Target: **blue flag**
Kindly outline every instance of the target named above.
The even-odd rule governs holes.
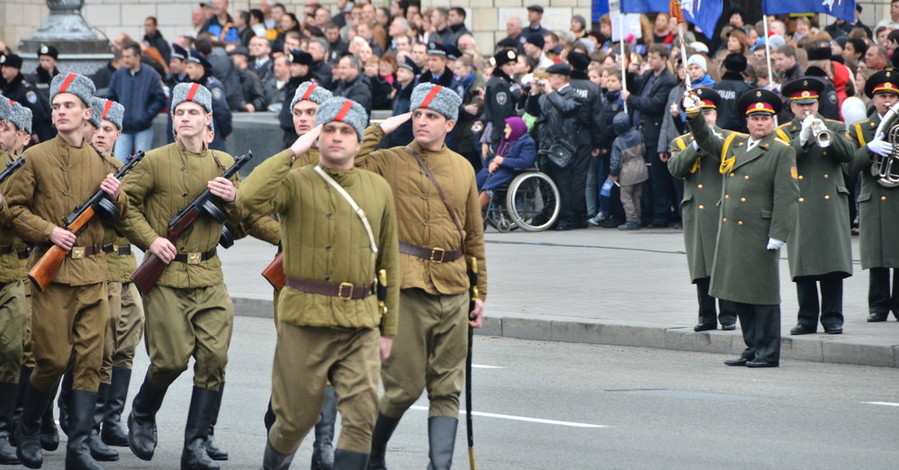
[[[723,9],[723,0],[681,0],[681,6],[685,20],[697,26],[708,39],[713,39],[716,26],[721,16]]]
[[[825,13],[844,20],[848,22],[854,22],[855,16],[856,0],[795,0],[788,2],[781,0],[763,0],[763,10],[766,15],[771,15],[795,13]]]
[[[592,0],[591,5],[591,14],[593,23],[598,23],[602,16],[610,13],[610,8],[607,0]]]
[[[622,13],[652,13],[663,12],[668,13],[670,10],[670,0],[620,0]]]

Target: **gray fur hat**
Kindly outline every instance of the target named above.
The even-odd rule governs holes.
[[[95,128],[99,128],[102,120],[102,114],[106,99],[95,97],[91,97],[90,103],[91,115],[89,121]]]
[[[1,94],[0,95],[0,120],[8,120],[10,116],[12,104],[13,102]]]
[[[75,73],[62,74],[62,73],[53,77],[50,89],[50,99],[51,103],[55,96],[61,93],[70,93],[75,95],[80,98],[87,108],[90,106],[91,100],[95,93],[96,89],[93,81],[83,75]]]
[[[298,87],[290,104],[290,110],[291,112],[298,101],[307,100],[320,105],[333,97],[332,93],[325,88],[313,82],[308,81],[303,83]]]
[[[124,111],[124,106],[117,102],[110,100],[103,100],[103,106],[101,115],[101,119],[111,121],[120,131],[122,130]]]
[[[186,82],[177,84],[172,91],[172,103],[170,109],[173,115],[177,106],[186,101],[191,101],[200,105],[205,109],[207,113],[212,113],[212,93],[205,87],[197,83],[190,83]]]
[[[316,115],[316,125],[325,125],[334,121],[344,122],[354,128],[361,143],[363,133],[368,122],[367,114],[363,106],[356,102],[342,97],[335,97],[326,101],[319,106]]]
[[[412,90],[410,110],[414,111],[420,108],[430,109],[444,115],[447,119],[454,120],[458,119],[459,108],[462,103],[461,97],[452,89],[430,83],[421,83]]]
[[[23,130],[28,134],[32,134],[32,123],[33,113],[30,109],[16,102],[12,102],[11,109],[7,120],[13,123],[19,130]]]

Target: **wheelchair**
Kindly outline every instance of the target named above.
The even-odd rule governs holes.
[[[537,232],[545,230],[553,225],[558,217],[560,210],[560,195],[557,187],[550,177],[536,168],[531,168],[520,173],[511,181],[507,187],[495,189],[490,201],[483,211],[485,224],[493,227],[500,232],[505,233],[519,228],[527,232]]]

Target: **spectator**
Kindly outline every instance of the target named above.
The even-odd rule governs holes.
[[[251,38],[249,47],[250,61],[247,68],[255,73],[259,78],[263,84],[272,76],[273,70],[273,63],[271,57],[271,50],[269,42],[263,37],[259,36]]]
[[[328,42],[323,38],[317,38],[315,37],[308,40],[307,51],[312,57],[313,62],[310,69],[313,76],[320,85],[330,90],[332,86],[332,68],[326,61],[328,54]]]
[[[231,51],[229,55],[234,62],[235,68],[240,84],[243,97],[246,104],[244,111],[249,112],[261,111],[266,109],[266,103],[262,86],[261,81],[255,73],[248,69],[248,60],[249,52],[245,47],[241,46]]]
[[[365,60],[364,73],[369,82],[371,87],[372,103],[372,109],[381,110],[387,110],[392,109],[392,100],[391,96],[393,89],[390,83],[380,75],[380,59],[374,55]]]
[[[423,69],[427,68],[428,56],[428,45],[423,43],[416,43],[412,45],[410,56],[417,65],[419,67]]]
[[[856,4],[856,8],[854,16],[855,20],[851,23],[841,19],[837,18],[833,24],[826,26],[825,31],[833,38],[837,38],[841,36],[847,36],[855,28],[860,28],[864,30],[867,38],[873,37],[871,29],[860,20],[860,16],[863,10],[863,6],[860,4]]]
[[[708,67],[706,58],[699,54],[693,54],[688,58],[687,65],[687,72],[690,78],[692,87],[705,86],[711,88],[715,87],[716,83],[707,72]]]
[[[288,57],[282,55],[273,59],[273,69],[272,73],[263,84],[263,88],[265,99],[268,104],[268,111],[279,113],[285,98],[285,86],[288,82],[290,78],[290,70]]]
[[[379,76],[383,78],[392,86],[394,85],[396,76],[397,64],[397,59],[393,54],[387,53],[379,59]]]
[[[100,97],[105,97],[107,93],[107,89],[111,81],[113,73],[122,66],[122,55],[121,51],[117,51],[113,54],[113,58],[109,60],[107,64],[96,70],[94,74],[90,77],[96,88],[96,95]]]
[[[470,34],[464,23],[467,15],[465,9],[460,7],[453,7],[448,10],[448,14],[447,18],[449,34],[446,42],[458,47],[459,38],[463,35]]]
[[[536,70],[543,70],[553,65],[553,62],[547,58],[543,50],[545,44],[545,40],[542,34],[532,34],[527,37],[523,47],[525,54],[537,63]]]
[[[414,88],[417,76],[421,74],[421,70],[415,62],[408,56],[399,64],[396,71],[396,78],[395,91],[392,108],[394,116],[401,115],[410,111],[411,99],[411,93]],[[401,125],[389,135],[390,140],[393,146],[409,145],[414,138],[412,131],[412,123],[410,119]]]
[[[462,98],[462,106],[454,129],[456,142],[455,151],[463,156],[471,163],[476,172],[481,168],[482,162],[478,150],[474,144],[472,126],[483,108],[483,100],[481,94],[486,84],[486,78],[475,69],[472,57],[467,54],[463,54],[454,63],[455,74],[458,79],[457,92]]]
[[[328,43],[328,47],[329,53],[327,61],[329,63],[333,63],[337,61],[342,54],[348,51],[349,44],[341,37],[339,26],[334,23],[330,23],[324,28],[325,38]]]
[[[571,18],[570,25],[570,32],[574,35],[575,39],[585,38],[587,36],[586,25],[587,27],[586,21],[584,17],[580,15],[575,15]]]
[[[549,31],[542,27],[541,23],[544,11],[542,6],[538,4],[527,6],[527,12],[529,25],[522,34],[528,37],[534,34],[542,35]]]
[[[487,206],[495,190],[507,186],[520,171],[533,167],[537,154],[536,144],[529,134],[527,124],[518,116],[506,118],[502,133],[502,137],[496,150],[495,156],[491,157],[478,172],[476,177],[479,194],[479,201],[482,208]]]
[[[192,37],[196,38],[201,31],[206,21],[204,9],[199,6],[192,9],[191,14],[191,28],[184,32],[183,35]]]
[[[153,132],[152,123],[155,116],[165,107],[166,99],[160,83],[160,78],[155,71],[142,65],[140,45],[131,41],[123,46],[122,55],[123,66],[114,73],[107,94],[109,100],[121,103],[125,109],[122,127],[122,134],[115,147],[115,157],[123,163],[136,151],[150,151],[153,143]]]
[[[210,34],[202,34],[195,44],[195,48],[212,66],[211,75],[217,79],[226,95],[226,100],[232,112],[245,112],[246,106],[240,86],[240,80],[237,73],[232,59],[228,56],[223,47],[221,42]]]
[[[293,33],[290,37],[295,37],[298,42],[301,37],[301,30],[299,21],[293,13],[284,13],[281,17],[281,29],[276,38],[273,44],[273,50],[279,51],[284,50],[286,54],[290,49],[299,48],[299,44],[289,44],[288,34]]]
[[[432,42],[428,45],[427,58],[427,69],[419,78],[418,83],[433,83],[456,90],[457,82],[453,71],[448,68],[447,47],[439,43]]]
[[[347,54],[342,57],[338,62],[341,79],[335,82],[335,86],[333,92],[335,96],[343,97],[355,101],[364,107],[370,118],[372,107],[372,90],[371,85],[367,77],[362,72],[361,61],[357,57]]]
[[[388,48],[388,52],[395,54],[398,52],[398,42],[400,38],[406,38],[406,45],[411,45],[411,42],[408,41],[410,32],[410,27],[408,22],[405,18],[397,17],[392,20],[388,29],[388,33],[391,38],[391,42]]]
[[[284,97],[282,102],[283,104],[279,112],[279,120],[281,128],[284,132],[282,142],[282,148],[287,148],[298,138],[293,123],[292,111],[290,105],[296,90],[303,83],[314,79],[309,69],[312,64],[312,59],[311,55],[298,49],[294,49],[290,51],[289,60],[289,74],[290,78],[283,88]]]
[[[209,33],[223,42],[240,42],[239,34],[232,17],[228,12],[228,0],[213,0],[212,5],[213,16],[207,19],[198,33]]]
[[[626,222],[618,227],[619,230],[639,230],[641,226],[641,200],[643,184],[649,177],[642,155],[646,154],[646,148],[640,133],[632,127],[630,117],[625,113],[618,113],[613,120],[613,128],[618,137],[614,140],[611,152],[610,171],[610,179],[620,185],[621,202],[624,207]]]
[[[372,24],[366,21],[363,21],[354,26],[353,30],[355,33],[355,37],[363,38],[371,49],[373,54],[379,57],[383,54],[383,50],[379,44],[375,41],[374,34],[372,27]]]
[[[171,48],[158,29],[157,24],[157,18],[150,16],[144,20],[144,28],[145,34],[143,39],[146,43],[155,48],[160,54],[165,63],[168,64],[171,60]]]
[[[771,54],[771,59],[774,63],[777,78],[779,83],[786,83],[805,75],[805,70],[797,59],[796,51],[791,45],[783,45],[774,50]]]
[[[877,27],[886,27],[892,29],[899,29],[899,0],[891,0],[890,5],[890,9],[889,13],[890,17],[883,20],[877,23]]]
[[[657,14],[653,23],[652,34],[652,44],[662,44],[669,45],[673,44],[676,36],[671,27],[669,20],[670,16],[666,13],[657,13]]]
[[[324,7],[320,6],[316,8],[313,19],[315,26],[323,30],[327,24],[332,23],[332,18],[329,10]]]
[[[472,34],[464,34],[460,36],[457,42],[457,46],[461,51],[466,52],[472,52],[480,56],[481,54],[478,47],[475,39]]]
[[[34,74],[30,75],[28,78],[29,83],[34,87],[44,100],[48,103],[50,102],[49,95],[49,91],[52,78],[60,73],[56,66],[58,57],[58,49],[52,45],[41,44],[37,51],[38,60],[39,62]]]
[[[856,69],[863,64],[862,59],[864,58],[869,47],[867,43],[862,39],[858,38],[848,38],[843,49],[842,56],[846,63],[846,65]]]
[[[752,44],[745,32],[739,29],[734,29],[727,37],[726,46],[725,48],[717,52],[714,57],[715,61],[721,63],[727,55],[735,53],[747,55]]]
[[[251,16],[249,12],[245,10],[241,10],[235,19],[235,23],[234,25],[238,31],[239,43],[248,48],[250,39],[257,34],[251,26]]]
[[[886,48],[880,45],[872,45],[867,50],[865,56],[865,67],[874,71],[880,71],[885,70],[887,66],[890,62],[888,58],[888,53]],[[896,5],[895,1],[892,5]]]
[[[511,41],[517,44],[518,54],[523,53],[523,46],[526,40],[526,36],[523,33],[521,22],[521,19],[513,16],[508,19],[506,23],[507,40]]]
[[[731,53],[725,57],[722,65],[724,72],[716,88],[720,99],[716,112],[718,124],[721,128],[744,133],[748,131],[744,120],[743,113],[736,109],[737,98],[752,88],[744,80],[742,74],[747,68],[747,61],[745,55],[738,53]]]
[[[280,3],[276,3],[271,6],[271,15],[266,20],[266,39],[272,42],[272,48],[275,50],[280,50],[275,43],[279,35],[284,32],[282,25],[282,21],[283,17],[286,13],[286,7]]]
[[[263,12],[259,9],[250,9],[249,12],[249,27],[253,30],[255,38],[256,37],[266,38],[266,28],[264,24],[265,20]]]

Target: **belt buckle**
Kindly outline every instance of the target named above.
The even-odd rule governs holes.
[[[443,248],[432,248],[429,260],[435,262],[441,263],[444,261],[446,252]],[[439,259],[436,257],[439,253]]]
[[[113,244],[112,247],[113,251],[115,254],[119,254],[119,252],[122,247],[122,246],[117,245]]]
[[[353,292],[355,286],[352,284],[347,282],[343,282],[338,286],[338,290],[337,297],[345,300],[349,300],[352,298]],[[344,288],[348,288],[350,292],[346,295],[344,295]]]
[[[189,252],[187,255],[187,264],[194,265],[198,265],[201,261],[201,257],[202,253],[198,252]]]
[[[85,247],[81,246],[76,246],[71,249],[70,255],[71,259],[83,259],[85,256]]]

